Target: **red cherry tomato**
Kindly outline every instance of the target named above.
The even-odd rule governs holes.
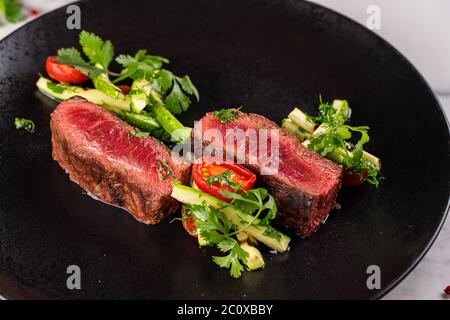
[[[202,158],[200,164],[194,164],[193,166],[192,173],[194,181],[198,188],[202,191],[212,195],[222,200],[229,202],[232,200],[222,196],[221,191],[240,192],[251,189],[256,180],[256,176],[249,170],[239,164],[222,161],[217,161],[216,159]],[[223,179],[219,182],[211,182],[209,178],[222,175],[227,171],[229,171],[228,179]],[[241,186],[237,191],[235,186]]]
[[[116,87],[118,87],[122,94],[126,95],[131,91],[131,87],[127,85],[119,85]]]
[[[54,60],[54,56],[49,56],[46,61],[46,71],[50,78],[54,80],[62,83],[73,84],[79,84],[84,82],[88,80],[88,76],[87,76],[78,70],[73,67],[66,65],[60,63]]]
[[[197,229],[195,223],[196,220],[195,219],[192,215],[192,214],[184,205],[181,210],[182,214],[182,223],[185,230],[191,235],[196,238],[198,238],[198,235],[196,234],[195,233]]]
[[[361,173],[352,172],[347,170],[344,171],[343,179],[342,183],[344,187],[356,186],[360,186],[364,184],[368,174],[368,172],[365,168]]]
[[[448,286],[444,289],[444,293],[449,296],[450,296],[450,285]]]

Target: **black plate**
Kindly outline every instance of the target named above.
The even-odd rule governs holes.
[[[34,84],[47,56],[59,48],[76,45],[78,32],[65,29],[66,15],[64,7],[25,26],[0,43],[0,177],[0,292],[7,298],[365,298],[378,298],[400,281],[420,259],[431,244],[444,220],[449,196],[449,131],[443,112],[431,90],[411,64],[385,41],[349,19],[316,5],[298,1],[185,0],[181,1],[105,1],[81,2],[83,28],[113,40],[118,53],[131,53],[140,48],[149,48],[153,53],[169,57],[176,73],[189,74],[200,90],[202,101],[181,118],[187,126],[207,112],[218,107],[243,105],[245,111],[261,113],[279,123],[295,104],[314,113],[320,93],[328,100],[339,97],[347,98],[353,109],[352,123],[370,125],[372,133],[369,151],[381,157],[386,178],[378,190],[370,186],[343,190],[338,197],[343,209],[334,212],[313,238],[305,240],[294,237],[289,254],[273,255],[265,251],[267,265],[264,271],[246,273],[237,281],[211,261],[212,250],[199,250],[196,242],[185,233],[180,224],[166,222],[152,227],[137,222],[122,210],[98,202],[83,194],[51,157],[49,116],[55,104],[36,92]],[[77,264],[82,270],[82,289],[70,291],[66,287],[66,267]],[[370,264],[381,267],[382,290],[368,290],[366,269]],[[33,135],[14,129],[13,120],[17,116],[31,118],[36,122],[38,133]]]

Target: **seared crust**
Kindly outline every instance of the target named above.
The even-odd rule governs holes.
[[[77,97],[61,103],[52,114],[51,122],[53,157],[68,174],[72,180],[101,200],[114,205],[125,208],[137,220],[147,224],[156,224],[177,210],[179,205],[177,201],[170,197],[173,185],[172,179],[161,180],[158,176],[157,164],[150,165],[127,159],[127,152],[136,152],[136,148],[144,147],[153,149],[152,154],[144,155],[144,159],[156,162],[160,158],[172,166],[175,178],[182,182],[189,181],[190,164],[183,162],[173,162],[170,157],[170,151],[157,140],[152,138],[146,138],[145,144],[141,141],[130,141],[130,150],[123,150],[123,157],[111,156],[106,154],[108,150],[99,150],[96,141],[102,138],[103,131],[93,138],[90,134],[71,123],[67,123],[74,112],[83,111],[92,112],[97,122],[110,122],[115,135],[126,135],[132,127],[102,108],[92,104],[81,98]]]
[[[306,148],[292,135],[280,129],[275,123],[260,115],[244,113],[238,110],[233,110],[238,114],[237,118],[225,124],[217,120],[212,113],[207,113],[195,126],[193,134],[197,140],[207,129],[218,129],[223,133],[230,129],[260,129],[279,130],[279,143],[280,167],[278,173],[273,175],[259,175],[259,179],[274,197],[280,212],[277,217],[278,221],[286,225],[303,237],[310,237],[327,217],[329,212],[336,206],[336,198],[341,185],[343,168],[335,163]],[[249,163],[247,155],[245,165],[257,174],[261,173],[261,165]],[[215,141],[206,141],[203,135],[203,148]],[[225,146],[227,142],[223,141],[222,145]]]

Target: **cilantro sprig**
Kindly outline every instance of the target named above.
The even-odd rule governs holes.
[[[124,54],[120,55],[114,60],[121,65],[123,69],[119,77],[112,82],[116,83],[129,78],[135,80],[143,78],[150,81],[154,79],[154,73],[158,70],[162,68],[163,64],[169,63],[169,60],[165,58],[160,56],[150,55],[147,54],[147,50],[141,49],[133,56]]]
[[[277,209],[274,199],[266,189],[260,188],[256,189],[248,190],[238,193],[226,191],[222,191],[222,195],[234,200],[226,206],[232,206],[240,212],[252,215],[253,219],[248,220],[238,228],[231,222],[220,208],[218,209],[208,205],[204,202],[201,204],[186,204],[185,208],[192,216],[195,220],[196,232],[211,246],[215,246],[222,252],[227,254],[224,256],[213,256],[213,261],[221,267],[229,269],[232,276],[236,278],[240,277],[244,269],[243,264],[247,264],[248,253],[241,247],[239,242],[233,237],[238,233],[245,231],[250,226],[267,226],[266,230],[264,234],[275,239],[280,239],[282,235],[276,230],[269,226],[270,222],[276,217]],[[261,219],[258,219],[264,212],[265,216]]]
[[[169,70],[162,68],[164,64],[168,64],[169,60],[163,57],[147,54],[147,50],[141,49],[134,56],[126,55],[121,55],[116,58],[117,62],[122,65],[123,69],[119,77],[112,82],[116,83],[122,81],[128,78],[135,80],[141,79],[145,79],[152,83],[153,89],[160,95],[167,109],[174,114],[180,114],[188,109],[192,101],[190,96],[193,96],[198,102],[200,98],[197,88],[193,84],[189,76],[180,77],[175,75]]]
[[[87,60],[82,56],[79,50],[73,47],[69,48],[63,48],[59,49],[55,58],[56,61],[73,67],[87,75],[92,79],[95,79],[104,72],[109,73],[109,66],[114,57],[114,49],[111,41],[102,39],[96,35],[83,30],[80,34],[79,39],[79,43],[85,56],[87,57]]]
[[[237,209],[244,213],[249,214],[254,216],[254,218],[250,224],[252,224],[258,218],[265,213],[264,217],[260,221],[260,225],[268,226],[272,220],[276,218],[277,211],[277,207],[273,196],[268,193],[267,189],[261,188],[255,188],[257,189],[246,190],[241,193],[231,192],[223,190],[222,189],[221,194],[225,197],[232,199],[231,205]]]
[[[214,208],[204,203],[200,205],[185,205],[186,209],[190,211],[192,215],[196,220],[195,224],[201,235],[210,245],[215,245],[223,253],[227,254],[224,256],[213,256],[213,261],[221,267],[230,269],[230,274],[235,278],[240,277],[244,269],[242,263],[246,263],[248,257],[248,253],[242,249],[238,241],[232,237],[235,234],[232,228],[232,224],[226,216],[221,210]]]
[[[102,39],[98,35],[85,31],[81,31],[79,38],[79,43],[82,51],[74,47],[59,49],[55,58],[56,61],[73,67],[85,74],[93,81],[95,88],[114,98],[121,98],[120,89],[115,85],[121,82],[127,80],[139,81],[143,79],[147,80],[151,85],[152,94],[157,96],[167,110],[175,115],[180,114],[188,109],[192,102],[192,99],[199,101],[200,97],[197,89],[192,82],[188,75],[178,76],[163,67],[170,62],[168,59],[161,56],[148,54],[147,49],[140,49],[133,55],[121,54],[115,58],[114,53],[114,47],[111,41]],[[123,69],[118,73],[110,70],[110,65],[114,60]],[[110,77],[116,78],[111,80]]]
[[[57,62],[71,66],[75,68],[81,72],[90,77],[88,78],[94,79],[102,74],[103,70],[87,62],[81,55],[80,51],[78,49],[71,47],[73,48],[62,48],[57,51],[58,56],[53,59]]]
[[[321,133],[312,135],[307,146],[309,149],[319,153],[323,156],[331,159],[343,165],[350,172],[360,175],[364,175],[363,178],[369,183],[378,186],[382,177],[378,169],[373,166],[369,161],[363,159],[363,146],[370,141],[368,132],[370,127],[364,126],[351,126],[347,124],[349,118],[350,108],[344,100],[338,109],[329,103],[324,102],[320,96],[319,112],[317,116],[308,116],[309,120],[320,124],[324,129]],[[350,139],[355,139],[359,134],[359,139],[353,144]]]
[[[104,70],[108,70],[109,65],[113,61],[114,57],[114,49],[111,41],[107,40],[105,41],[95,34],[84,31],[81,31],[79,38],[79,42],[85,55],[87,56],[92,65],[99,65]]]

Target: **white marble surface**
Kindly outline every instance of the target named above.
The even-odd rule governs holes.
[[[2,39],[9,34],[18,28],[27,23],[28,23],[40,15],[49,11],[60,7],[69,3],[74,2],[74,0],[22,0],[22,12],[24,19],[17,23],[6,23],[4,18],[1,15],[0,20],[0,39]],[[37,10],[38,14],[37,16],[31,16],[31,10],[33,9]]]
[[[419,70],[425,77],[437,94],[443,106],[448,118],[450,118],[450,38],[448,34],[450,30],[450,0],[310,0],[344,14],[365,25],[367,17],[366,9],[370,5],[378,5],[381,10],[381,30],[374,30],[399,49]],[[441,232],[430,250],[418,265],[400,284],[384,297],[384,299],[450,299],[443,295],[443,289],[450,284],[450,219],[447,219]],[[41,14],[47,11],[72,2],[72,0],[23,0],[26,6],[25,13],[28,13],[30,8],[38,9]],[[28,17],[25,21],[17,24],[8,24],[0,27],[0,39],[25,23],[31,21],[33,17]]]

